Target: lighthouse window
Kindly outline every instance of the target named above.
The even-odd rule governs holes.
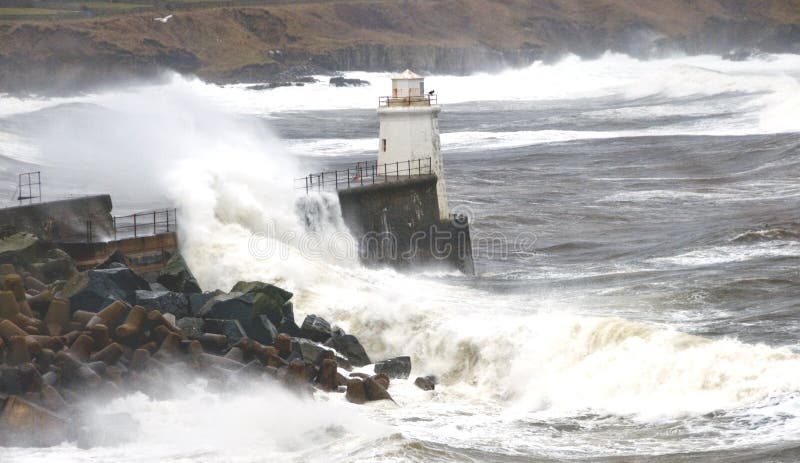
[[[383,152],[386,152],[387,142],[387,140],[386,139],[382,139],[381,142],[381,148]]]

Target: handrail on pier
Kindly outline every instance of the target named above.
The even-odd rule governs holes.
[[[295,188],[299,190],[305,190],[306,194],[313,191],[335,191],[374,184],[385,183],[396,181],[414,176],[433,174],[432,161],[430,157],[377,165],[377,161],[370,161],[358,162],[354,168],[310,174],[305,177],[295,179]]]

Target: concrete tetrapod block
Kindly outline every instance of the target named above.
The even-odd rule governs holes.
[[[50,446],[63,442],[68,436],[68,423],[66,419],[44,408],[17,396],[10,396],[7,401],[0,415],[0,437],[5,445],[24,446]]]

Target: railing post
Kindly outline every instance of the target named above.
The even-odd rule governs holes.
[[[134,223],[134,227],[133,225],[134,232],[134,236],[136,239],[137,235],[137,214],[135,214],[133,215]]]
[[[347,172],[347,188],[350,189],[350,181],[351,179],[350,174],[350,170],[348,167]]]
[[[335,171],[335,190],[338,191],[338,174],[339,170]]]
[[[157,233],[157,224],[156,226],[157,220],[157,213],[155,210],[153,213],[153,232],[155,236]]]
[[[399,180],[399,161],[397,161],[396,164],[396,179]]]
[[[411,173],[410,160],[411,159],[407,160],[407,164],[408,176],[410,179]]]
[[[308,196],[309,190],[309,177],[306,177],[305,180],[305,187],[306,193]]]
[[[418,158],[418,175],[422,175],[421,168],[421,158]]]

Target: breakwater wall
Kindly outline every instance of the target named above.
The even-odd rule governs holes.
[[[0,234],[7,235],[19,232],[28,232],[52,241],[68,241],[85,240],[87,233],[87,224],[91,224],[91,233],[97,237],[104,237],[113,236],[114,227],[111,213],[112,207],[112,201],[110,195],[105,194],[33,204],[23,205],[0,209]]]
[[[359,252],[362,261],[369,265],[391,265],[400,269],[419,266],[454,267],[467,274],[474,274],[474,269],[469,224],[465,217],[453,216],[448,220],[442,220],[440,216],[436,174],[410,176],[392,181],[339,190],[338,194],[344,221],[359,241]]]

